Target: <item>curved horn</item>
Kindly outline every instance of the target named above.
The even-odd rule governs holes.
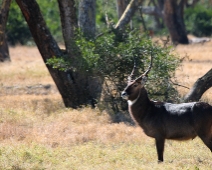
[[[147,76],[147,75],[150,71],[152,67],[153,60],[152,51],[151,53],[151,57],[149,66],[145,73],[144,72],[143,76]]]
[[[150,62],[148,69],[145,71],[145,73],[138,77],[136,80],[138,80],[142,78],[144,77],[142,76],[147,76],[147,75],[150,71],[152,67],[153,60],[153,56],[151,51],[151,55]]]
[[[132,77],[134,76],[134,73],[137,67],[136,66],[135,56],[134,58],[134,64],[133,69],[131,73],[128,77],[128,83],[132,81]]]

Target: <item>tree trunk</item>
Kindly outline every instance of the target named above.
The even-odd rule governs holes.
[[[163,15],[163,9],[164,3],[163,5],[163,0],[158,0],[157,4],[155,1],[156,0],[151,0],[149,4],[151,3],[154,5],[152,6],[142,6],[141,9],[140,9],[143,14],[152,15],[154,17],[155,21],[155,28],[160,29],[164,28]]]
[[[187,102],[193,101],[197,101],[201,98],[205,91],[207,91],[211,86],[212,88],[212,69],[210,70],[203,76],[196,81],[193,86],[189,92],[185,97],[184,100]]]
[[[117,8],[116,6],[117,10],[118,18],[120,19],[125,10],[127,6],[127,4],[126,0],[116,0]]]
[[[127,25],[130,21],[135,12],[140,5],[142,4],[143,0],[131,0],[130,3],[129,3],[121,17],[117,23],[115,27],[115,29],[124,29],[125,25]]]
[[[162,11],[156,6],[149,6],[145,7],[147,6],[142,6],[141,8],[141,12],[144,14],[151,15],[159,17],[162,17]]]
[[[75,33],[78,28],[77,23],[77,14],[75,6],[75,1],[73,0],[58,0],[59,7],[60,13],[61,23],[62,27],[62,31],[65,44],[65,45],[68,55],[74,57],[75,48],[72,47],[75,46]]]
[[[96,14],[96,7],[95,9],[96,4],[96,0],[81,0],[79,6],[79,26],[83,33],[85,37],[90,38],[88,39],[92,38],[91,39],[95,37],[96,29],[96,24],[95,20]]]
[[[11,0],[2,0],[2,2],[0,10],[0,62],[9,61],[10,61],[10,59],[8,47],[5,31],[6,31],[6,25],[8,17],[10,5],[11,4]]]
[[[164,20],[163,16],[162,12],[163,14],[164,4],[164,0],[157,0],[158,4],[157,2],[157,6],[161,12],[162,16],[160,17],[162,18],[161,22],[159,17],[156,17],[156,24],[157,22],[156,27],[160,29],[164,28]],[[154,0],[153,1],[154,3]]]
[[[46,65],[63,99],[65,106],[68,107],[76,108],[82,105],[88,104],[92,99],[96,97],[96,93],[95,94],[90,94],[90,89],[95,88],[96,92],[99,90],[99,87],[95,87],[94,88],[92,84],[88,84],[86,74],[78,70],[74,72],[70,70],[65,72],[54,69],[50,65]],[[48,59],[55,57],[62,57],[66,55],[59,49],[58,45],[50,33],[46,26],[46,24],[42,16],[38,5],[35,0],[16,0],[16,1],[20,8],[28,24],[29,28],[45,63],[46,63]],[[69,8],[70,13],[76,10],[70,8],[74,8],[76,6],[66,6],[66,8]],[[71,36],[73,34],[70,30],[66,32]],[[69,24],[71,23],[63,23],[63,25]],[[67,42],[67,46],[71,48]],[[73,58],[76,56],[68,56]],[[65,2],[64,0],[60,3]],[[69,15],[75,15],[71,14]]]
[[[61,20],[63,33],[63,37],[65,42],[66,50],[68,54],[69,57],[73,58],[80,57],[80,52],[75,43],[75,36],[78,27],[77,22],[77,18],[75,5],[74,0],[70,1],[64,0],[58,0],[59,7],[60,11]],[[80,97],[85,98],[87,102],[93,106],[95,106],[93,104],[94,100],[99,98],[101,93],[103,80],[102,80],[98,77],[92,76],[92,77],[88,75],[84,72],[80,72],[80,70],[77,71],[79,72],[74,72],[71,70],[67,71],[71,74],[73,81],[74,79],[74,84],[71,85],[73,92],[75,89],[76,93],[76,99]],[[86,10],[91,11],[94,9],[95,3],[95,1],[93,1],[92,5],[88,5],[82,12],[81,10],[81,17],[83,14],[86,18],[86,14],[87,14]],[[81,24],[83,30],[86,31],[88,27],[87,22],[86,20],[85,25]],[[96,24],[93,24],[89,26],[91,30],[95,30],[95,25]],[[71,63],[75,66],[76,68],[78,64],[76,58],[75,60],[76,62]],[[92,23],[95,23],[95,17],[91,18],[93,19]],[[93,38],[91,34],[89,34],[90,38]],[[83,91],[83,94],[79,93]],[[85,3],[83,6],[88,4]],[[94,28],[91,28],[92,25]],[[83,13],[85,10],[84,14]],[[83,27],[85,26],[86,28]]]
[[[157,0],[158,4],[158,6],[161,10],[162,11],[164,7],[164,1],[166,0]]]
[[[183,14],[184,4],[185,4],[187,0],[181,0],[178,4],[178,1],[174,0],[165,0],[164,7],[164,17],[165,23],[168,29],[173,43],[176,44],[180,43],[181,44],[188,44],[189,42],[187,37],[186,30],[183,18]]]

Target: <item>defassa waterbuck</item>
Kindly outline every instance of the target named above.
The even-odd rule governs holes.
[[[157,149],[158,161],[160,162],[164,161],[163,156],[165,139],[180,140],[184,140],[193,139],[197,136],[199,136],[206,146],[212,151],[212,106],[206,103],[202,102],[197,102],[176,104],[161,102],[151,101],[148,97],[147,91],[144,86],[147,79],[147,75],[150,70],[152,66],[152,57],[151,59],[151,63],[147,71],[142,75],[135,80],[131,80],[131,78],[134,73],[135,65],[131,74],[128,78],[128,85],[121,94],[124,99],[128,100],[129,113],[133,119],[143,130],[146,135],[155,138],[156,148]]]

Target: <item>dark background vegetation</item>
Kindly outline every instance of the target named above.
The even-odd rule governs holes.
[[[212,36],[212,5],[206,1],[201,1],[193,7],[185,8],[184,15],[184,19],[187,31],[187,32],[196,36]],[[32,38],[29,30],[24,18],[23,17],[19,8],[15,1],[12,1],[9,17],[7,24],[7,37],[10,44],[14,45],[18,43],[26,45],[32,44]],[[60,22],[60,16],[58,7],[57,2],[52,0],[48,1],[37,0],[48,27],[50,31],[54,37],[57,41],[62,42],[62,34]],[[115,23],[117,22],[116,4],[113,0],[103,1],[97,0],[97,9],[96,16],[97,32],[101,32],[105,30],[105,12],[107,12],[109,18]],[[156,35],[166,35],[169,33],[165,27],[161,29],[157,28],[153,17],[148,15],[144,15],[145,22],[148,29],[152,29]],[[133,20],[133,25],[141,25],[140,15],[137,13]]]

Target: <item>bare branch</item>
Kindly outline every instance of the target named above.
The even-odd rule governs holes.
[[[170,82],[174,85],[185,88],[190,89],[189,87],[183,85],[177,84],[179,83],[174,83],[171,79]]]
[[[129,23],[133,15],[137,9],[141,4],[144,1],[142,0],[131,0],[130,3],[129,3],[121,17],[115,27],[115,29],[120,29],[118,28],[122,29],[125,25]]]
[[[195,82],[193,86],[189,92],[185,97],[184,99],[186,102],[191,101],[197,101],[201,98],[205,91],[207,91],[211,86],[212,88],[212,69],[210,69],[205,75],[201,77]]]
[[[163,16],[162,11],[157,7],[152,7],[154,6],[149,7],[151,6],[147,7],[149,6],[144,6],[140,7],[142,13],[145,14],[150,15],[157,16],[162,18]]]

